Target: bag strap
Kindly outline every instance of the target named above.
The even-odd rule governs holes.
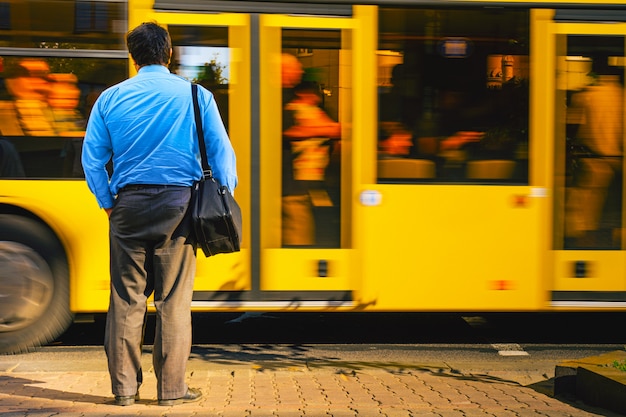
[[[205,177],[212,177],[212,168],[208,162],[206,148],[203,131],[202,122],[198,100],[198,85],[194,83],[191,83],[192,91],[192,95],[194,110],[194,115],[196,127],[198,138],[199,149],[201,158],[202,167]]]

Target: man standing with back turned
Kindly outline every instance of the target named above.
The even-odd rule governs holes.
[[[158,404],[165,406],[200,400],[202,393],[197,389],[188,387],[185,381],[186,364],[191,350],[191,313],[190,309],[195,271],[195,247],[189,238],[191,227],[188,211],[192,185],[202,174],[195,125],[190,82],[170,73],[167,67],[172,53],[171,39],[167,30],[154,23],[144,23],[127,33],[127,46],[139,74],[104,91],[94,105],[88,124],[83,147],[82,162],[88,186],[109,217],[111,292],[104,342],[116,405],[133,405],[139,398],[139,388],[143,380],[141,364],[142,341],[147,299],[153,292],[157,315],[153,354],[153,364],[157,380]],[[216,178],[233,192],[237,182],[235,155],[211,92],[199,86],[198,95],[202,116],[208,159]],[[109,179],[107,166],[112,159],[112,174]]]

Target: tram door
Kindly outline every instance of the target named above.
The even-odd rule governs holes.
[[[350,273],[354,273],[351,245],[351,205],[350,196],[352,85],[352,17],[302,17],[266,14],[259,17],[260,85],[260,188],[262,192],[260,196],[260,277],[259,288],[262,294],[308,302],[329,302],[343,305],[352,303]]]
[[[173,42],[172,71],[203,85],[213,92],[237,155],[239,182],[235,195],[244,213],[244,234],[241,252],[207,258],[199,254],[194,291],[194,306],[199,308],[228,307],[269,307],[331,308],[353,305],[350,274],[354,274],[350,213],[351,125],[352,32],[353,18],[347,11],[343,17],[296,17],[291,15],[266,13],[262,9],[248,13],[192,13],[155,11],[138,17],[135,24],[152,19],[168,26]]]
[[[624,85],[626,26],[622,23],[555,23],[556,72],[555,87],[555,197],[553,246],[555,266],[555,280],[552,293],[552,305],[559,307],[591,306],[604,307],[617,306],[626,302],[626,236],[624,224],[624,159],[626,100]],[[559,21],[558,11],[554,20]]]

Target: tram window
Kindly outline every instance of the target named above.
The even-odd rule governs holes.
[[[78,1],[76,4],[76,22],[75,24],[77,32],[100,32],[105,33],[108,29],[108,19],[109,5],[105,3],[88,2]]]
[[[340,155],[348,148],[340,145],[348,138],[341,136],[342,111],[349,107],[347,88],[342,81],[350,69],[342,60],[342,47],[346,47],[347,41],[342,42],[342,32],[337,30],[282,29],[282,83],[283,89],[282,110],[283,131],[282,152],[275,153],[282,156],[282,242],[284,247],[341,247],[341,185],[342,161],[348,160]]]
[[[83,49],[116,50],[125,49],[126,17],[126,2],[79,2],[60,0],[23,0],[18,2],[9,2],[9,9],[2,8],[2,30],[0,34],[0,47],[40,48],[63,49]]]
[[[495,183],[524,184],[528,182],[528,144],[529,10],[487,9],[381,8],[379,16],[378,63],[379,120],[378,127],[378,182]]]
[[[92,106],[99,94],[107,87],[125,79],[128,73],[127,60],[77,57],[39,57],[6,57],[2,59],[2,79],[0,83],[0,129],[3,139],[3,145],[0,149],[3,163],[0,167],[0,177],[59,178],[83,178],[80,160],[80,152],[87,120]]]
[[[0,46],[2,52],[0,66],[0,177],[57,178],[79,178],[83,176],[80,160],[80,152],[87,119],[95,98],[107,87],[128,77],[128,62],[125,44],[126,18],[126,6],[124,2],[81,2],[54,0],[25,0],[18,2],[2,3],[0,10]]]
[[[569,250],[612,250],[623,249],[623,222],[624,200],[623,196],[624,88],[624,57],[626,53],[624,36],[588,35],[561,35],[561,44],[567,46],[558,57],[557,94],[564,98],[566,104],[564,117],[557,117],[557,141],[555,145],[555,161],[556,171],[555,182],[558,186],[555,195],[559,201],[555,203],[555,241],[555,248]]]

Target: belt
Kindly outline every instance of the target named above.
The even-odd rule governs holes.
[[[157,189],[155,190],[170,188],[188,188],[188,187],[176,185],[168,185],[148,184],[129,184],[120,189],[119,192],[134,191],[149,189]]]

